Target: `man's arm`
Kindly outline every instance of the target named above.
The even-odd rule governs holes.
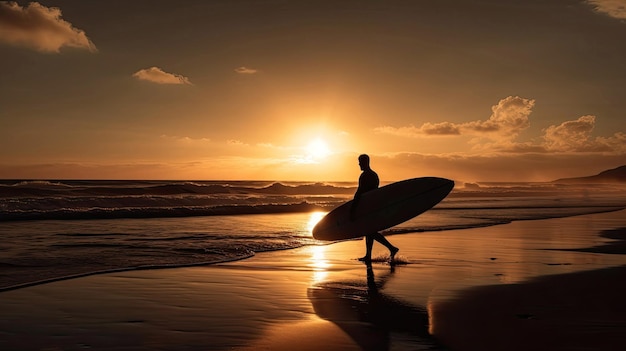
[[[359,186],[354,196],[352,204],[350,210],[350,219],[352,220],[356,219],[355,218],[356,209],[359,203],[362,192],[362,188],[359,183]]]
[[[350,210],[350,220],[355,220],[356,214],[356,209],[358,205],[358,198],[355,198],[352,203]]]

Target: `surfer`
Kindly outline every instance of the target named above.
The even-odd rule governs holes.
[[[360,168],[362,172],[359,178],[359,182],[357,190],[354,196],[353,202],[350,211],[350,218],[355,219],[355,212],[362,194],[368,191],[373,190],[378,188],[380,182],[377,173],[370,168],[370,157],[366,154],[361,154],[358,158]],[[389,249],[390,253],[390,262],[393,262],[395,256],[399,249],[391,244],[383,235],[378,232],[365,234],[366,244],[366,255],[358,260],[371,263],[371,257],[374,239]]]

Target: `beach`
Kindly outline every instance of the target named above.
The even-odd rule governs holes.
[[[375,244],[374,261],[370,267],[356,260],[364,251],[364,241],[358,240],[260,253],[248,259],[196,267],[125,271],[56,281],[0,293],[0,350],[233,350],[544,350],[622,350],[626,344],[626,252],[623,245],[626,210],[553,219],[525,220],[487,227],[392,235],[389,241],[401,248],[396,265],[386,264],[384,247]]]
[[[238,351],[242,350],[489,351],[626,351],[626,0],[513,1],[197,0],[169,1],[0,1],[0,135],[0,351]]]

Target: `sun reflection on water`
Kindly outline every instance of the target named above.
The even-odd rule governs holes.
[[[326,246],[311,246],[311,258],[310,267],[312,268],[313,274],[312,280],[314,284],[321,282],[326,278],[328,274],[328,270],[331,266],[325,255]]]
[[[309,233],[312,233],[312,231],[316,224],[325,216],[327,212],[311,212],[310,215],[309,219],[307,223],[307,229]]]
[[[312,284],[316,284],[325,280],[328,275],[328,270],[331,266],[325,255],[327,246],[310,246],[311,257],[308,265],[312,270]],[[311,233],[316,224],[325,216],[327,212],[311,212],[307,225],[308,232]]]

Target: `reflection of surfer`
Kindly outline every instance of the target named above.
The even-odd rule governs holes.
[[[365,351],[378,351],[398,348],[395,342],[424,345],[424,349],[440,349],[429,333],[429,317],[425,308],[384,293],[385,285],[394,275],[394,267],[387,273],[375,277],[373,266],[367,265],[367,283],[360,281],[349,280],[331,281],[325,282],[308,289],[308,296],[315,312],[320,318],[328,320],[334,323],[353,339],[360,348]]]
[[[361,195],[366,192],[378,188],[379,184],[379,176],[370,167],[370,159],[368,155],[363,154],[358,157],[360,167],[362,172],[359,178],[359,182],[357,190],[354,196],[353,202],[350,211],[350,218],[355,219],[355,212],[360,200]],[[367,262],[371,261],[371,257],[374,239],[389,249],[390,253],[390,261],[393,262],[395,254],[400,250],[391,244],[383,235],[378,232],[365,234],[366,244],[366,255],[358,260]]]

